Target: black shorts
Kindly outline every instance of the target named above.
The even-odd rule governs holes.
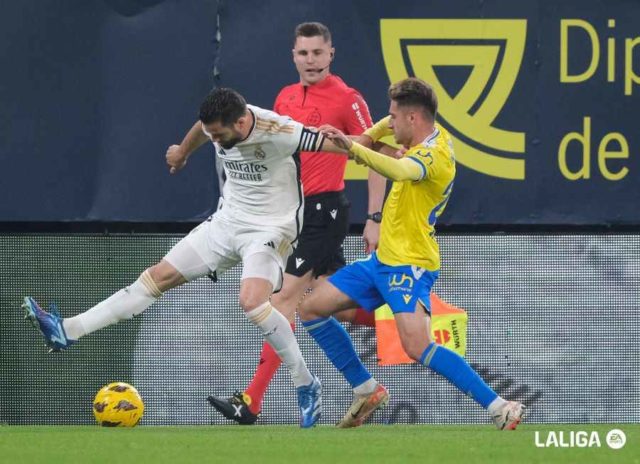
[[[314,277],[331,274],[345,265],[342,244],[349,230],[349,214],[350,204],[343,192],[328,192],[305,197],[304,218],[303,227],[293,253],[288,260],[285,272],[298,277],[303,276],[312,269]]]

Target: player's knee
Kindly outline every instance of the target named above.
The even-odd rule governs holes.
[[[402,344],[404,350],[410,358],[416,361],[420,361],[422,355],[429,343],[425,344],[423,341],[411,339],[407,340],[403,339]]]
[[[244,312],[248,312],[251,311],[266,302],[263,299],[262,301],[256,298],[249,296],[245,297],[240,297],[239,302],[240,305]]]
[[[154,274],[153,267],[147,269],[143,272],[139,276],[138,280],[146,289],[149,294],[155,297],[159,297],[162,295],[163,291],[158,284],[157,278]]]
[[[298,306],[298,314],[301,320],[306,321],[316,319],[323,316],[317,312],[317,306],[314,304],[316,299],[314,296],[313,292],[306,296]]]
[[[248,291],[241,291],[239,297],[239,303],[243,311],[247,312],[251,311],[267,302],[269,298],[265,298],[264,295],[260,295],[254,292]]]
[[[245,312],[251,311],[269,301],[269,299],[273,291],[273,283],[263,277],[245,277],[241,281],[239,296],[239,301],[240,305]]]
[[[424,350],[417,349],[417,348],[413,346],[406,350],[408,356],[412,359],[419,362],[424,351]]]
[[[351,310],[347,310],[336,313],[334,316],[338,321],[342,322],[346,322],[353,323],[356,317],[356,314],[357,310],[355,309],[349,309]]]
[[[141,274],[141,278],[146,275],[149,276],[145,283],[144,279],[145,286],[151,290],[157,289],[161,293],[162,293],[183,283],[186,281],[182,275],[172,266],[165,261],[161,261],[161,262],[147,269]]]

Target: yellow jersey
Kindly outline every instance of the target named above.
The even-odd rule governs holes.
[[[435,124],[434,131],[421,143],[410,148],[404,156],[419,164],[423,174],[421,179],[416,181],[395,181],[383,206],[383,217],[377,255],[379,260],[385,265],[415,265],[430,271],[440,270],[439,246],[435,238],[435,224],[446,205],[452,190],[456,171],[454,152],[450,134],[438,124]]]

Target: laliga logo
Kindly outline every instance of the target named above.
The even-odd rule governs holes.
[[[539,431],[535,431],[535,445],[540,448],[549,447],[569,448],[578,447],[582,448],[591,447],[601,447],[601,442],[600,437],[597,431],[588,432],[584,431],[575,431],[563,432],[549,431],[544,440]],[[606,436],[606,442],[609,447],[616,450],[624,447],[626,440],[626,435],[621,429],[611,429]]]
[[[519,71],[524,52],[527,20],[433,19],[382,19],[380,25],[383,56],[390,81],[395,82],[411,76],[422,78],[433,86],[439,101],[439,123],[452,131],[457,161],[474,170],[488,175],[508,179],[521,180],[525,179],[525,133],[514,132],[495,127],[493,123],[505,104],[512,90]],[[435,66],[457,66],[472,67],[471,71],[463,87],[454,96],[448,93],[435,72]]]

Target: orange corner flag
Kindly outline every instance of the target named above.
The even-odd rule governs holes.
[[[430,298],[431,310],[431,334],[435,342],[452,350],[464,357],[466,351],[467,314],[464,310],[441,300],[433,291]],[[388,305],[384,305],[375,310],[376,333],[379,365],[394,365],[414,362],[405,352],[402,347],[393,313]]]

